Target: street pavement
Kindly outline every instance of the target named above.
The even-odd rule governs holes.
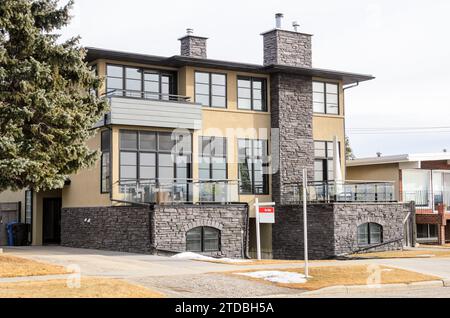
[[[280,287],[230,276],[226,272],[241,270],[258,269],[302,268],[302,263],[293,263],[262,265],[237,265],[221,264],[188,260],[179,260],[168,257],[158,256],[61,247],[26,247],[4,248],[6,253],[65,266],[79,266],[82,275],[87,276],[119,278],[165,293],[169,297],[307,297],[352,297],[450,297],[450,288],[442,287],[431,287],[412,289],[396,289],[381,292],[369,291],[353,292],[349,295],[336,293],[305,294],[300,290]],[[342,261],[327,261],[314,263],[314,266],[322,266],[364,264],[377,264],[400,268],[425,274],[437,276],[443,279],[450,279],[450,258],[409,258],[407,259],[346,260]]]

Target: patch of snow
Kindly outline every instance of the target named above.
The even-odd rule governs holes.
[[[280,271],[259,271],[255,272],[241,273],[236,273],[237,275],[241,275],[250,277],[263,279],[268,281],[278,283],[296,284],[300,284],[308,282],[305,275],[297,273],[292,272]]]
[[[237,259],[225,258],[215,258],[195,253],[191,252],[184,252],[172,256],[171,258],[181,260],[190,260],[211,261],[218,261],[228,263],[244,263],[252,261],[250,260]]]

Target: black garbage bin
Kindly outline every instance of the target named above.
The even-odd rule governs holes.
[[[14,246],[24,246],[28,245],[28,225],[23,223],[16,223],[12,225],[13,242]]]

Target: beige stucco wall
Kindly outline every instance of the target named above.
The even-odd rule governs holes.
[[[395,187],[396,199],[400,198],[399,197],[400,172],[398,163],[394,163],[390,164],[371,165],[361,166],[355,166],[353,167],[347,166],[347,180],[364,181],[390,181],[395,182]]]
[[[100,179],[100,159],[98,159],[93,167],[83,169],[77,174],[70,176],[71,184],[62,188],[62,206],[67,208],[72,207],[91,207],[106,206],[110,205],[109,194],[101,194]],[[97,130],[95,135],[87,143],[88,147],[93,150],[100,150],[101,136],[101,130]]]

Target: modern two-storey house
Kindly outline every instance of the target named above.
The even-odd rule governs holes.
[[[281,28],[281,16],[277,15],[277,27],[262,34],[264,42],[264,62],[260,65],[209,59],[207,55],[207,38],[194,35],[191,30],[180,39],[181,49],[179,56],[164,57],[92,48],[88,48],[87,61],[105,81],[99,93],[109,100],[110,110],[94,128],[96,134],[89,142],[90,148],[101,150],[101,156],[95,166],[70,176],[64,188],[38,193],[19,193],[19,199],[13,200],[10,193],[1,194],[8,202],[22,201],[22,220],[31,224],[30,241],[35,245],[56,243],[68,246],[150,253],[200,252],[216,256],[245,257],[255,253],[255,200],[276,203],[276,224],[262,224],[261,232],[263,257],[292,258],[302,257],[301,213],[299,192],[303,168],[307,168],[310,185],[312,257],[328,257],[363,246],[385,243],[390,249],[403,245],[403,221],[410,206],[392,202],[392,196],[386,195],[389,184],[379,184],[381,191],[365,196],[352,185],[335,178],[335,169],[345,172],[345,125],[344,88],[372,79],[372,76],[316,68],[312,67],[311,35]],[[373,184],[358,186],[373,189]]]

